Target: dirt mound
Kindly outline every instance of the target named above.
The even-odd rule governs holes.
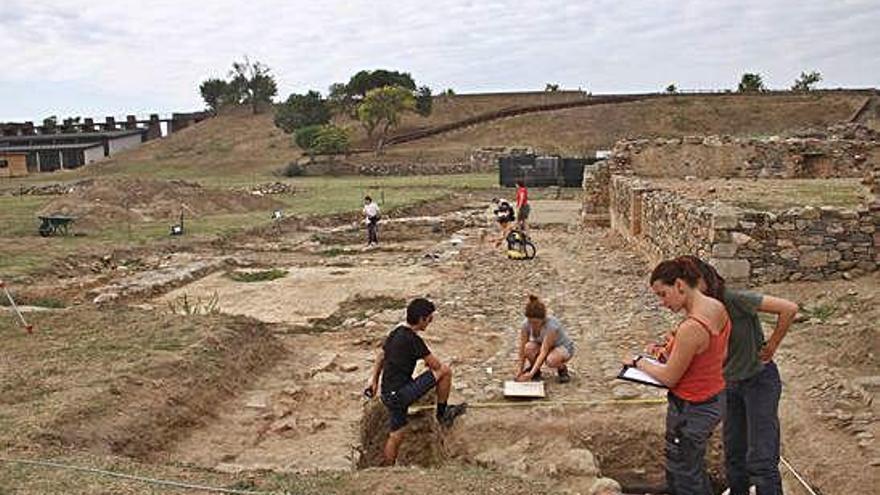
[[[187,317],[161,315],[150,317],[154,324],[179,327],[198,327],[203,336],[176,357],[156,357],[137,373],[126,373],[114,378],[99,393],[88,400],[64,409],[37,435],[42,445],[72,446],[98,453],[123,455],[143,459],[151,458],[189,430],[201,426],[214,415],[217,408],[272,364],[280,356],[281,346],[264,325],[248,318],[219,316]],[[98,320],[107,323],[114,320],[112,312],[98,312]],[[133,315],[129,310],[124,310],[127,319]]]
[[[415,465],[428,467],[441,465],[447,457],[444,436],[434,418],[432,409],[426,409],[410,415],[406,441],[402,444],[398,459],[398,465]],[[357,464],[358,469],[381,466],[384,459],[383,450],[389,431],[389,413],[378,398],[365,403],[360,428],[360,454]],[[433,392],[418,403],[427,404],[433,403]]]
[[[76,217],[78,227],[96,227],[116,222],[125,221],[145,222],[161,220],[175,220],[182,210],[186,216],[198,216],[225,213],[240,213],[262,209],[268,210],[283,206],[274,200],[239,191],[227,191],[204,188],[198,183],[175,180],[168,181],[127,178],[98,179],[50,203],[40,211],[39,215],[64,215]]]

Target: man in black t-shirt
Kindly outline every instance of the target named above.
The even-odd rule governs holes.
[[[452,369],[433,355],[417,332],[424,331],[431,322],[436,308],[432,302],[423,298],[416,298],[407,305],[407,323],[397,326],[387,337],[380,352],[373,371],[369,392],[374,396],[378,391],[381,374],[381,400],[388,410],[390,418],[390,433],[384,448],[385,462],[391,466],[395,463],[403,437],[403,427],[407,424],[407,408],[436,385],[437,391],[437,404],[436,415],[438,422],[447,427],[451,426],[455,418],[464,412],[466,405],[447,405],[452,383]],[[423,359],[429,369],[414,379],[412,375],[418,360]]]

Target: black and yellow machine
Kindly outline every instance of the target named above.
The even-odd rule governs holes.
[[[527,234],[523,231],[519,229],[514,229],[506,236],[507,250],[506,254],[509,259],[522,260],[529,260],[534,258],[537,252],[536,247]]]

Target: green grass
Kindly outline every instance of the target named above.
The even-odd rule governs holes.
[[[737,201],[737,205],[745,208],[779,210],[793,207],[810,205],[815,206],[828,206],[846,208],[854,208],[862,202],[862,196],[865,192],[864,188],[855,179],[794,179],[783,182],[779,180],[775,182],[776,193],[764,194],[758,197]]]
[[[250,272],[246,272],[236,271],[227,273],[227,276],[231,279],[237,282],[249,283],[269,281],[285,277],[288,273],[288,271],[280,269],[272,269],[270,270],[266,270]]]
[[[70,230],[76,235],[41,238],[37,233],[37,211],[54,198],[37,196],[0,196],[0,277],[18,276],[50,268],[56,260],[72,254],[97,251],[104,253],[119,248],[135,248],[149,245],[175,247],[195,239],[204,239],[227,235],[246,229],[268,224],[272,221],[270,211],[211,215],[185,219],[186,234],[182,237],[169,237],[169,228],[173,221],[122,223],[105,226],[99,230],[86,231],[73,224]],[[276,180],[293,184],[297,193],[290,195],[277,195],[273,198],[284,204],[285,216],[328,215],[361,210],[365,194],[378,200],[384,210],[441,198],[455,191],[488,189],[496,186],[496,174],[389,177],[310,177],[282,179],[266,174],[226,175],[199,177],[206,186],[239,188],[254,184]],[[152,170],[145,166],[143,176],[152,171],[151,177],[172,179],[171,170]],[[141,176],[136,167],[127,166],[125,170]]]
[[[331,247],[331,248],[320,251],[318,254],[325,257],[336,257],[341,255],[346,254],[346,250],[342,248],[336,247]]]
[[[823,322],[825,322],[833,316],[837,310],[837,306],[832,303],[824,303],[813,307],[802,308],[801,311],[811,318],[816,318]]]

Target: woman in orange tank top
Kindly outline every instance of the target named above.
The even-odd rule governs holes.
[[[707,443],[712,433],[721,421],[725,382],[722,373],[731,325],[729,317],[723,304],[701,293],[698,287],[700,272],[692,261],[683,257],[661,262],[652,272],[650,280],[652,289],[666,307],[675,312],[684,312],[687,316],[676,328],[667,346],[668,358],[665,363],[657,364],[637,357],[628,363],[651,375],[669,388],[666,427],[666,474],[669,493],[677,495],[712,495],[712,488],[706,472],[704,459]]]

